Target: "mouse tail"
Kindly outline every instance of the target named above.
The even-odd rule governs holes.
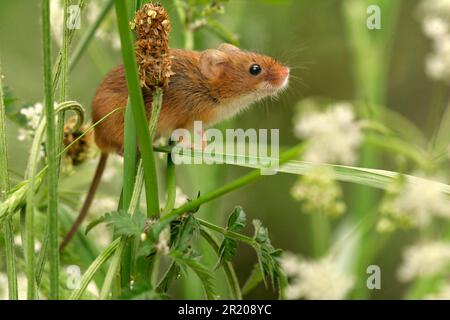
[[[65,247],[71,240],[74,236],[89,212],[89,210],[95,196],[95,194],[100,182],[107,163],[108,155],[107,153],[101,153],[101,154],[95,173],[94,177],[92,181],[87,195],[85,199],[82,207],[76,219],[71,228],[66,235],[60,245],[60,251],[62,251]]]

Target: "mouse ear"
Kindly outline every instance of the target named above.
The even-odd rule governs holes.
[[[217,50],[213,49],[209,49],[204,51],[201,55],[200,60],[200,67],[202,74],[208,78],[212,79],[218,77],[222,73],[224,65],[227,60],[227,56],[224,52]]]
[[[226,43],[222,43],[218,48],[219,51],[232,53],[233,52],[237,52],[241,51],[240,48],[237,47],[231,44]]]

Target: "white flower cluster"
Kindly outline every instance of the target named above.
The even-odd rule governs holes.
[[[295,133],[298,138],[308,140],[308,147],[303,158],[307,161],[326,163],[331,163],[354,164],[357,159],[357,151],[362,141],[363,137],[360,122],[356,121],[351,105],[347,103],[339,103],[331,105],[325,112],[310,111],[298,115],[295,120]]]
[[[334,259],[330,257],[326,257],[319,260],[308,260],[297,257],[296,255],[287,253],[282,257],[282,267],[290,279],[290,282],[285,290],[285,294],[287,299],[329,300],[337,300],[344,299],[349,292],[353,287],[354,283],[354,279],[340,270],[339,266]]]
[[[37,103],[33,105],[26,108],[21,108],[20,112],[26,119],[27,123],[25,128],[20,128],[18,132],[18,140],[21,141],[30,140],[34,137],[34,133],[38,126],[43,112],[43,107],[42,103]]]
[[[450,266],[450,243],[434,241],[436,242],[420,243],[406,248],[403,254],[403,260],[398,272],[398,276],[399,280],[406,282],[422,277],[431,276],[447,271]]]
[[[405,221],[409,224],[416,227],[425,227],[436,217],[450,219],[450,202],[445,194],[441,190],[440,184],[438,178],[430,178],[407,183],[397,196],[383,204],[381,210],[389,215],[396,220],[401,221]]]
[[[51,9],[52,31],[53,38],[60,47],[62,45],[63,35],[64,9],[62,0],[51,0]],[[96,31],[96,38],[109,42],[114,50],[119,50],[121,46],[119,36],[113,27],[114,24],[112,19],[106,19]],[[97,0],[95,1],[89,1],[87,6],[83,10],[86,14],[86,23],[89,25],[94,23],[100,14],[105,1],[103,0]],[[83,12],[82,17],[83,19]]]
[[[425,35],[431,39],[433,47],[433,52],[428,55],[426,59],[426,72],[429,77],[434,80],[450,82],[450,0],[424,0],[420,7],[423,19],[422,24]]]
[[[294,199],[302,202],[302,210],[306,213],[323,213],[334,218],[341,215],[346,211],[346,206],[342,199],[342,191],[335,178],[335,174],[333,170],[319,165],[303,176],[299,178],[291,190],[291,193]]]

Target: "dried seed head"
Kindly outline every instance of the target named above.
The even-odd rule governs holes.
[[[150,89],[167,86],[169,82],[169,78],[173,73],[171,69],[171,59],[168,45],[171,26],[168,14],[164,8],[159,3],[148,3],[143,5],[141,9],[137,11],[133,21],[130,25],[136,34],[136,39],[135,48],[139,70],[140,80],[141,86]]]
[[[78,165],[82,163],[86,160],[94,157],[96,153],[96,149],[94,144],[92,131],[86,133],[83,137],[70,147],[65,154],[65,158],[71,162],[70,164],[74,166]],[[64,127],[64,138],[63,142],[65,147],[66,147],[79,137],[88,129],[87,124],[76,130],[77,122],[77,118],[72,116],[67,122]]]

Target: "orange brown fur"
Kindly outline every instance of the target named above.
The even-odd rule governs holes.
[[[287,79],[289,73],[288,69],[270,57],[242,51],[234,47],[221,47],[217,50],[211,50],[213,54],[212,58],[201,52],[171,49],[172,69],[175,74],[171,76],[169,84],[163,91],[163,103],[157,129],[158,135],[169,135],[174,129],[181,128],[191,129],[194,121],[198,120],[207,125],[222,121],[240,110],[233,110],[227,113],[225,109],[233,105],[237,109],[241,109],[250,103],[269,95],[275,94]],[[92,116],[94,123],[115,109],[126,107],[128,94],[124,66],[118,66],[107,75],[98,88],[93,103]],[[95,128],[95,139],[99,148],[106,153],[115,152],[119,153],[123,152],[124,110],[112,114]],[[216,77],[207,77],[201,66],[202,59],[213,59],[212,62],[218,73]],[[148,119],[151,114],[152,92],[147,89],[142,89]],[[248,71],[253,62],[261,65],[263,72],[257,76],[253,76]],[[220,56],[222,60],[216,61],[214,53]],[[240,104],[242,97],[247,97],[244,103]]]

